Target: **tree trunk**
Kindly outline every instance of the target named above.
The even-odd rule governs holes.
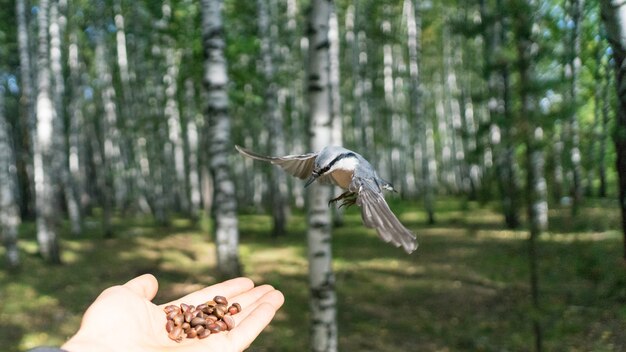
[[[602,99],[601,113],[602,117],[599,140],[598,163],[600,184],[598,191],[598,196],[603,198],[607,196],[607,190],[606,155],[608,139],[609,112],[611,108],[610,85],[613,84],[612,75],[608,72],[610,68],[610,64],[608,60],[605,60],[603,65],[604,69],[604,75],[605,77],[603,81],[601,91]]]
[[[198,218],[201,206],[201,197],[200,174],[198,150],[200,146],[198,129],[196,115],[197,117],[196,91],[193,80],[190,78],[185,79],[185,105],[186,135],[186,140],[188,152],[187,155],[188,175],[187,175],[189,187],[190,211],[192,218]]]
[[[53,99],[57,117],[55,120],[53,137],[54,161],[54,169],[59,171],[60,181],[70,221],[72,235],[79,235],[82,230],[82,226],[81,211],[75,186],[76,182],[71,177],[68,160],[68,151],[65,136],[65,113],[66,111],[64,102],[65,88],[65,80],[62,69],[62,39],[64,36],[66,19],[63,13],[66,3],[64,0],[62,5],[57,1],[52,1],[50,9],[50,25],[49,29],[50,39],[50,49],[51,71],[54,78]]]
[[[17,38],[18,42],[20,70],[21,95],[19,100],[21,108],[21,118],[27,134],[25,146],[27,151],[19,160],[24,167],[27,177],[21,189],[26,191],[22,193],[22,213],[27,214],[32,212],[28,199],[34,198],[32,196],[35,191],[34,174],[32,162],[32,157],[34,153],[34,145],[36,138],[36,117],[35,106],[36,98],[34,94],[33,72],[32,71],[30,48],[29,31],[26,16],[26,11],[25,0],[16,0]]]
[[[69,78],[71,90],[70,100],[68,108],[68,118],[69,170],[71,179],[76,183],[73,186],[77,195],[80,200],[80,208],[83,209],[91,204],[90,198],[86,183],[87,177],[87,155],[86,146],[87,142],[83,129],[85,126],[85,118],[83,112],[84,98],[83,89],[83,83],[81,77],[84,67],[82,67],[79,57],[79,50],[77,34],[73,32],[69,35],[68,61],[69,73]]]
[[[4,102],[5,96],[5,90],[4,86],[0,86],[0,236],[6,249],[6,260],[9,268],[14,268],[18,267],[20,263],[18,245],[18,228],[21,222],[17,197],[17,186],[15,155],[11,138],[11,127],[6,119]]]
[[[96,71],[100,81],[99,89],[104,113],[102,120],[102,141],[100,144],[103,168],[100,185],[100,191],[102,196],[103,218],[103,230],[106,238],[113,236],[111,224],[111,219],[115,203],[119,210],[123,207],[126,190],[124,182],[119,176],[123,174],[124,168],[121,153],[121,133],[118,127],[118,116],[116,106],[116,94],[113,84],[111,71],[108,65],[108,52],[106,48],[105,37],[106,31],[100,30],[96,38],[95,61]]]
[[[613,56],[615,60],[616,78],[616,85],[618,101],[618,106],[616,114],[615,130],[613,138],[617,155],[616,162],[616,168],[618,176],[619,202],[621,210],[622,220],[622,227],[624,235],[623,254],[626,261],[626,68],[625,63],[626,55],[626,2],[615,0],[601,0],[602,18],[606,27],[607,35],[610,43],[613,49]]]
[[[435,224],[434,203],[434,185],[432,181],[431,166],[433,162],[434,155],[428,145],[429,134],[432,133],[432,124],[428,122],[424,109],[423,95],[421,82],[422,80],[422,73],[420,69],[421,63],[421,12],[416,1],[405,0],[405,6],[407,17],[409,63],[410,85],[410,99],[413,118],[416,122],[418,137],[418,146],[421,157],[421,192],[424,197],[424,204],[428,219],[429,224]]]
[[[271,22],[270,8],[275,4],[267,0],[257,0],[258,10],[259,29],[261,42],[261,56],[263,68],[263,75],[265,82],[265,113],[269,134],[269,155],[285,155],[284,121],[282,112],[278,105],[278,84],[275,76],[274,53],[278,38],[273,34],[277,32],[276,25]],[[269,182],[273,223],[272,236],[283,236],[286,232],[285,228],[288,214],[288,209],[286,201],[287,189],[287,182],[285,172],[275,167],[271,169],[271,176]]]
[[[376,155],[374,144],[374,131],[371,122],[370,104],[372,84],[368,79],[366,74],[368,58],[367,37],[365,31],[361,29],[363,20],[360,11],[359,2],[355,2],[353,14],[354,18],[353,23],[354,32],[353,45],[351,49],[353,85],[353,122],[356,148],[361,151],[367,151],[369,155]]]
[[[341,94],[340,57],[339,26],[337,16],[336,7],[332,5],[329,21],[329,30],[328,35],[329,43],[329,89],[331,109],[330,109],[332,122],[331,131],[331,145],[343,146],[343,127]],[[332,212],[333,224],[336,226],[343,226],[344,222],[344,208],[332,207]],[[338,191],[339,187],[334,187],[334,190]]]
[[[37,217],[37,238],[39,246],[39,251],[42,257],[50,263],[61,263],[60,248],[56,228],[58,218],[57,203],[55,185],[58,178],[54,169],[53,156],[54,151],[53,140],[53,130],[55,115],[55,110],[51,96],[51,82],[50,73],[48,25],[49,21],[49,0],[41,0],[39,5],[38,20],[38,45],[37,60],[38,72],[37,77],[36,138],[33,142],[34,150],[34,169]]]
[[[139,118],[136,97],[138,94],[133,91],[133,84],[136,80],[136,75],[134,69],[129,62],[128,51],[128,47],[126,35],[126,21],[121,0],[115,0],[113,4],[116,44],[116,55],[119,77],[118,96],[121,127],[123,131],[121,143],[124,153],[122,156],[126,170],[121,182],[125,182],[128,203],[123,204],[124,208],[120,211],[125,211],[130,202],[134,202],[142,211],[147,213],[149,209],[146,198],[145,191],[141,186],[143,180],[138,179],[141,173],[137,153],[138,148],[137,144],[139,139],[137,136],[138,123],[136,122]],[[136,196],[136,200],[131,198]]]
[[[316,184],[310,187],[308,193],[309,206],[308,215],[308,232],[307,230],[309,270],[311,335],[310,351],[337,351],[337,333],[335,279],[332,266],[331,236],[332,232],[331,217],[328,201],[331,197],[330,187]],[[321,0],[312,0],[308,23],[309,58],[308,63],[308,95],[310,119],[311,150],[318,151],[331,143],[331,136],[332,119],[329,86],[329,39],[328,35],[330,14],[332,10],[333,1]]]
[[[232,150],[231,135],[231,124],[228,110],[229,104],[227,88],[228,81],[227,64],[224,54],[225,45],[222,18],[222,0],[202,0],[201,4],[202,18],[202,39],[205,57],[204,72],[204,84],[207,91],[207,106],[205,116],[206,123],[210,128],[209,142],[210,164],[214,187],[213,215],[218,268],[221,274],[226,277],[234,277],[240,275],[241,271],[238,250],[239,237],[235,188],[228,162],[228,158]]]
[[[570,12],[573,27],[570,34],[569,53],[569,59],[566,65],[566,76],[569,80],[570,87],[568,92],[569,100],[568,106],[572,109],[568,122],[569,132],[569,147],[567,151],[569,155],[572,169],[572,183],[571,187],[572,207],[572,216],[577,215],[583,193],[582,188],[582,172],[580,144],[580,131],[577,112],[578,105],[578,96],[580,95],[579,80],[581,65],[581,40],[582,12],[584,0],[569,0]]]
[[[527,208],[530,225],[529,248],[530,282],[532,303],[534,311],[532,320],[535,337],[535,351],[542,351],[542,332],[539,318],[540,310],[539,287],[539,263],[537,245],[539,237],[543,231],[547,230],[548,216],[548,209],[546,189],[546,181],[544,175],[544,166],[545,162],[542,150],[543,135],[543,131],[541,127],[536,127],[531,133],[526,142],[527,170],[527,191],[528,201]]]
[[[176,204],[184,213],[188,213],[190,207],[189,196],[189,186],[187,182],[187,173],[184,148],[184,135],[182,127],[181,116],[178,101],[178,89],[179,69],[181,57],[181,52],[173,47],[174,43],[168,39],[166,45],[168,46],[165,50],[166,62],[167,66],[166,73],[163,79],[166,85],[165,89],[166,101],[164,114],[167,119],[169,140],[172,146],[175,180],[177,185],[174,189]]]

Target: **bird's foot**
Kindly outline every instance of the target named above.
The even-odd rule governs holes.
[[[330,200],[328,204],[329,206],[336,202],[340,200],[342,200],[341,205],[340,203],[339,208],[346,206],[348,207],[355,204],[356,202],[356,193],[350,191],[346,191],[337,197]]]

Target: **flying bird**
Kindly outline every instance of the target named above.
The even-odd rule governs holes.
[[[345,192],[329,201],[329,205],[341,200],[340,207],[356,204],[361,207],[361,216],[365,226],[376,230],[379,237],[386,242],[402,248],[409,254],[416,250],[418,246],[416,235],[401,224],[388,205],[383,196],[383,189],[394,191],[391,184],[378,176],[371,164],[359,154],[345,148],[336,146],[327,146],[318,153],[310,153],[299,155],[289,155],[280,157],[264,156],[236,145],[235,147],[239,153],[253,159],[269,162],[280,167],[286,172],[293,176],[306,180],[305,188],[315,181],[324,184],[333,184],[343,188]]]

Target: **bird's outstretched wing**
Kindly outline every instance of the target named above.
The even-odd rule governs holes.
[[[415,234],[402,225],[398,219],[391,210],[386,202],[380,189],[375,189],[367,181],[360,184],[357,193],[357,205],[361,207],[363,224],[367,227],[376,229],[378,236],[385,242],[391,243],[397,247],[401,247],[409,254],[416,250],[418,246]]]
[[[243,155],[257,160],[266,161],[279,166],[286,172],[293,176],[303,179],[307,179],[311,176],[314,166],[315,159],[318,154],[316,153],[310,153],[299,155],[289,155],[281,157],[274,157],[261,155],[236,145],[235,147],[237,151]]]

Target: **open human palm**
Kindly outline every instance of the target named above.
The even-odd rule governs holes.
[[[213,350],[229,352],[244,351],[270,322],[285,300],[282,293],[269,285],[255,286],[249,278],[237,278],[213,285],[191,293],[179,299],[159,305],[152,303],[158,289],[158,283],[154,276],[147,274],[131,280],[123,285],[111,287],[102,292],[85,313],[79,331],[62,348],[68,351],[198,351]],[[163,309],[166,305],[184,303],[196,305],[203,303],[217,295],[225,296],[230,302],[238,302],[243,310],[234,316],[235,326],[232,330],[213,334],[204,339],[184,339],[179,343],[168,338],[165,328],[166,318]]]

